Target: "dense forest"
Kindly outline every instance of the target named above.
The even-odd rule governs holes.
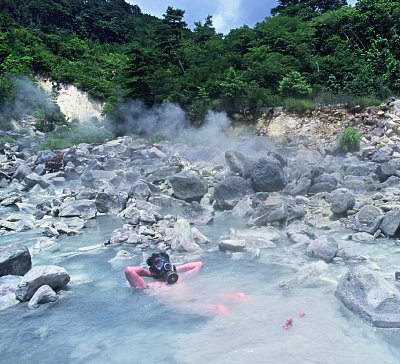
[[[268,107],[296,102],[326,103],[366,96],[380,98],[400,94],[400,2],[396,0],[360,0],[352,7],[344,0],[280,0],[264,20],[253,27],[243,26],[224,35],[216,32],[211,15],[201,21],[196,22],[192,31],[185,22],[183,9],[167,8],[162,19],[143,14],[139,6],[129,4],[122,0],[1,0],[0,5],[0,106],[3,117],[15,94],[15,78],[41,75],[60,82],[72,83],[105,102],[104,113],[118,121],[118,105],[130,99],[141,99],[147,106],[172,101],[186,110],[194,122],[199,122],[208,110],[224,110],[230,114],[239,113],[256,116]]]

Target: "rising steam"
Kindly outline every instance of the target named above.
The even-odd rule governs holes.
[[[133,101],[122,106],[118,112],[118,122],[114,129],[118,135],[127,135],[131,134],[143,136],[149,138],[162,137],[174,142],[182,142],[190,146],[196,147],[191,159],[204,160],[209,160],[229,149],[241,150],[249,156],[254,156],[264,154],[266,150],[271,150],[275,148],[274,144],[270,139],[252,136],[243,134],[240,139],[230,137],[232,129],[231,121],[225,112],[219,112],[209,111],[206,116],[200,128],[193,128],[184,110],[177,105],[170,103],[166,103],[149,108],[142,101]]]

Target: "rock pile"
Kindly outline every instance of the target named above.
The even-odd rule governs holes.
[[[361,118],[370,136],[365,136],[363,147],[358,153],[341,154],[329,143],[313,146],[306,143],[298,147],[290,146],[265,149],[253,154],[236,150],[219,151],[226,159],[221,161],[210,157],[207,161],[196,159],[196,148],[165,142],[153,144],[144,139],[137,139],[127,136],[99,145],[82,144],[62,151],[34,153],[15,144],[7,156],[1,154],[0,195],[0,208],[4,212],[0,221],[0,235],[40,227],[47,239],[56,240],[61,234],[78,234],[84,231],[86,222],[102,214],[111,214],[119,217],[123,222],[105,241],[105,245],[120,245],[141,251],[160,249],[179,254],[199,254],[205,244],[211,244],[233,256],[249,256],[253,259],[259,257],[263,249],[272,249],[287,236],[288,250],[300,254],[310,267],[302,272],[305,281],[333,264],[345,264],[349,261],[365,262],[366,258],[346,251],[344,241],[330,237],[330,231],[341,231],[349,237],[346,243],[358,244],[375,243],[382,237],[396,240],[400,233],[400,148],[397,143],[397,101],[392,101],[386,110],[368,111]],[[50,289],[58,289],[69,281],[68,275],[61,267],[34,267],[29,271],[16,273],[24,275],[14,293],[20,301],[33,300],[32,306],[56,299]],[[370,302],[362,303],[361,288],[354,292],[351,299],[348,287],[343,282],[338,285],[337,295],[347,307],[378,326],[398,327],[397,313],[391,300],[382,299],[373,309]],[[245,220],[250,230],[230,230],[228,235],[213,243],[194,226],[212,222],[215,216],[228,212]],[[371,273],[360,268],[348,275],[361,281]],[[382,280],[375,277],[375,291],[388,289]],[[50,197],[36,204],[33,197],[45,191]],[[57,157],[57,171],[49,170],[47,163]],[[281,286],[290,288],[298,280],[289,280]],[[61,194],[56,192],[59,185],[64,187]],[[179,212],[165,214],[166,209]],[[322,265],[311,265],[322,260]],[[23,249],[15,248],[15,254]]]
[[[61,289],[70,281],[70,277],[67,272],[63,268],[56,266],[32,266],[31,256],[29,250],[25,247],[18,244],[13,245],[0,246],[0,310],[14,305],[19,302],[28,302],[29,308],[36,308],[40,305],[57,301],[58,297],[55,291]]]

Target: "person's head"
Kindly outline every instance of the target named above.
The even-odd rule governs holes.
[[[147,259],[147,263],[149,267],[149,270],[154,279],[161,279],[165,281],[169,284],[176,283],[179,277],[176,270],[175,266],[170,263],[169,255],[164,252],[154,253]]]

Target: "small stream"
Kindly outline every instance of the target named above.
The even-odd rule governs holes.
[[[179,364],[202,363],[247,363],[394,364],[400,361],[400,331],[373,328],[345,309],[334,295],[338,278],[349,266],[343,263],[331,264],[322,275],[290,290],[278,287],[280,283],[296,275],[298,271],[313,260],[293,250],[285,237],[277,240],[275,248],[262,248],[259,259],[254,260],[250,255],[227,254],[218,250],[218,239],[232,227],[239,229],[246,227],[241,220],[225,213],[216,217],[211,225],[197,227],[213,242],[204,246],[198,258],[204,262],[204,268],[200,274],[175,286],[172,295],[159,295],[146,291],[132,289],[124,278],[123,268],[127,265],[140,265],[143,253],[132,246],[111,247],[102,245],[109,237],[112,231],[124,223],[112,216],[100,216],[90,221],[81,235],[60,237],[54,245],[40,245],[41,229],[0,237],[0,245],[18,242],[28,246],[31,252],[33,265],[54,264],[64,267],[72,277],[67,289],[59,292],[59,301],[53,306],[31,310],[23,303],[0,312],[0,363],[7,363],[175,363]],[[383,240],[374,245],[357,245],[358,254],[369,255],[372,262],[380,267],[384,275],[390,276],[397,267],[400,250],[392,240]],[[133,253],[133,258],[122,260],[113,259],[120,248]],[[224,305],[227,312],[215,315],[209,308],[215,304]],[[293,317],[293,326],[286,331],[282,327],[287,317]],[[346,244],[342,236],[336,236],[340,244]],[[178,254],[175,258],[180,263],[184,258]]]

